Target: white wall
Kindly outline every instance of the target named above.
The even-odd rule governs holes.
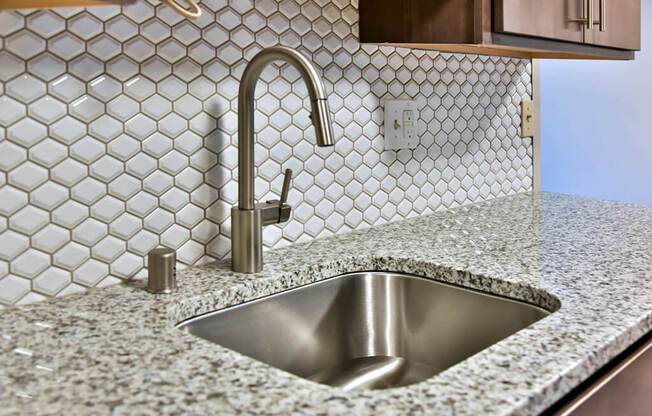
[[[649,50],[652,40],[652,35],[648,29],[652,23],[652,0],[643,0],[642,37],[642,51],[636,54],[636,60],[624,62],[541,60],[542,166],[542,186],[544,190],[652,205],[652,54]]]

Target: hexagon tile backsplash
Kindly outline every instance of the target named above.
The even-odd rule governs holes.
[[[155,0],[143,0],[133,6],[0,11],[0,305],[27,303],[113,283],[145,274],[144,255],[159,244],[175,248],[183,266],[230,256],[230,207],[237,200],[237,82],[248,60],[263,47],[281,44],[297,48],[321,68],[333,116],[336,144],[334,148],[316,148],[305,87],[293,67],[268,66],[257,89],[256,197],[261,200],[278,198],[282,182],[281,168],[291,167],[296,172],[288,202],[296,208],[289,223],[264,228],[265,247],[288,244],[532,189],[532,141],[519,138],[519,102],[531,94],[531,62],[517,59],[442,53],[358,44],[357,0],[202,0],[203,17],[196,21],[186,20]],[[414,150],[383,151],[383,99],[408,96],[417,101],[419,146]]]

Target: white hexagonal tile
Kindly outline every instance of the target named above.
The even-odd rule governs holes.
[[[181,225],[174,224],[164,232],[161,236],[161,244],[167,247],[175,249],[179,248],[182,245],[190,238],[190,231],[180,226]]]
[[[51,179],[65,186],[72,186],[87,176],[87,167],[78,162],[71,159],[67,159],[62,162],[50,170]]]
[[[25,236],[12,231],[5,231],[0,234],[0,259],[8,261],[12,260],[29,247],[29,239]]]
[[[91,216],[105,222],[105,223],[109,223],[119,216],[119,215],[125,211],[125,203],[112,196],[106,196],[97,202],[91,207]]]
[[[172,175],[176,175],[188,166],[189,162],[188,157],[175,150],[172,150],[160,159],[159,160],[159,167],[166,172]]]
[[[189,202],[189,196],[187,192],[184,192],[177,188],[173,188],[160,197],[160,206],[169,210],[169,211],[176,212],[179,210]]]
[[[11,272],[17,275],[31,279],[35,277],[49,267],[51,263],[50,255],[32,249],[25,252],[12,261],[10,266]]]
[[[151,5],[146,2],[137,2],[123,7],[123,14],[128,17],[132,20],[137,23],[141,23],[153,17],[155,13],[154,9]]]
[[[26,20],[27,28],[44,38],[48,38],[62,31],[66,28],[65,20],[51,11],[43,10],[29,16]]]
[[[106,194],[106,185],[92,178],[85,178],[71,189],[71,198],[87,205],[91,205],[97,201]]]
[[[102,34],[87,42],[87,48],[88,52],[99,59],[108,60],[114,57],[119,54],[122,50],[122,45],[117,41],[111,37],[106,34]]]
[[[176,222],[181,225],[187,228],[192,229],[196,225],[203,219],[204,215],[204,210],[197,206],[192,204],[188,204],[182,209],[176,213]]]
[[[178,78],[173,75],[167,77],[158,83],[157,88],[159,93],[165,97],[171,100],[175,100],[187,92],[187,84]]]
[[[105,23],[105,31],[114,38],[120,42],[124,42],[128,39],[134,36],[138,33],[138,26],[131,20],[125,16],[119,15]]]
[[[107,152],[111,155],[120,160],[125,161],[132,157],[140,151],[140,143],[136,140],[126,134],[122,134],[117,138],[109,143],[107,147]]]
[[[199,40],[188,47],[187,54],[188,52],[188,56],[196,62],[202,65],[209,61],[215,57],[215,49],[209,44],[203,40]]]
[[[12,143],[8,141],[2,141],[0,144],[0,169],[7,171],[12,169],[27,159],[27,151],[23,148]]]
[[[53,264],[67,270],[74,270],[87,260],[90,256],[90,249],[72,241],[60,249],[53,257]]]
[[[45,40],[34,33],[27,30],[21,30],[6,38],[4,43],[7,50],[24,59],[28,59],[45,50],[46,44]]]
[[[157,56],[153,56],[142,64],[141,65],[141,70],[144,75],[153,80],[157,82],[168,76],[172,72],[170,64],[162,58]]]
[[[186,55],[186,46],[174,38],[170,38],[161,43],[156,46],[156,50],[157,54],[170,63],[175,63]]]
[[[103,29],[103,25],[101,21],[94,16],[88,13],[81,13],[68,20],[68,30],[75,34],[81,39],[88,40],[101,33]]]
[[[92,97],[87,95],[85,95],[76,100],[69,106],[69,110],[72,115],[87,123],[99,117],[105,110],[103,103]]]
[[[103,155],[105,150],[105,147],[103,143],[89,136],[87,136],[73,144],[70,148],[70,155],[75,158],[85,163],[89,164],[93,162]]]
[[[174,215],[166,210],[158,208],[144,219],[144,228],[153,232],[159,235],[174,223]]]
[[[14,230],[30,236],[45,226],[49,221],[49,216],[47,212],[38,208],[32,206],[28,206],[15,213],[9,220],[9,227]]]
[[[28,108],[28,114],[34,118],[46,124],[50,124],[63,117],[66,113],[66,105],[63,103],[51,97],[46,96],[30,104]]]
[[[17,58],[11,54],[6,51],[0,50],[0,80],[5,81],[9,80],[19,74],[25,70],[25,65],[24,61]]]
[[[66,65],[64,61],[49,53],[44,53],[30,60],[27,66],[29,72],[46,81],[49,81],[63,74],[66,70]]]
[[[4,37],[24,27],[24,18],[21,14],[16,11],[7,10],[3,10],[0,14],[0,36]]]
[[[71,282],[71,273],[56,267],[50,267],[32,281],[32,285],[34,290],[49,296],[55,296]]]
[[[69,62],[68,66],[69,72],[82,80],[89,81],[101,74],[104,70],[104,65],[102,61],[90,54],[85,53]]]
[[[107,102],[119,95],[122,91],[122,84],[108,75],[103,75],[91,81],[88,85],[88,93],[101,101]]]
[[[69,103],[85,94],[85,84],[73,76],[65,74],[49,83],[48,90],[51,94],[65,102]]]
[[[52,212],[52,222],[58,225],[69,228],[73,228],[89,217],[89,211],[88,207],[73,201],[68,201]]]
[[[103,182],[107,183],[111,181],[124,171],[123,163],[112,157],[107,155],[105,155],[91,165],[89,170],[89,174]]]
[[[43,229],[34,235],[31,239],[32,247],[51,254],[58,250],[61,247],[70,240],[70,232],[63,228],[50,223]]]
[[[141,103],[141,107],[143,112],[154,119],[159,120],[167,114],[171,112],[172,108],[172,103],[160,95],[156,94],[150,97]]]
[[[16,99],[24,103],[28,103],[42,96],[46,93],[46,84],[34,77],[28,74],[25,74],[12,80],[6,84],[6,93]]]
[[[126,253],[121,256],[111,263],[110,268],[112,274],[126,279],[129,279],[135,276],[143,267],[143,258],[130,253]]]
[[[45,126],[31,119],[26,118],[14,124],[8,128],[6,133],[8,139],[13,141],[26,147],[30,147],[37,143],[41,140],[46,137],[47,130]]]
[[[141,256],[145,256],[153,249],[157,247],[159,243],[159,239],[157,235],[153,233],[146,230],[141,230],[128,241],[128,250],[137,254]]]
[[[143,180],[143,188],[147,191],[157,196],[161,195],[170,189],[173,185],[173,178],[169,175],[161,171],[156,171]]]
[[[158,199],[150,194],[146,192],[140,192],[127,201],[126,208],[127,206],[127,211],[141,218],[146,216],[152,212],[158,205]]]
[[[195,263],[205,254],[205,250],[204,245],[200,244],[197,242],[191,240],[187,242],[177,250],[177,259],[182,262],[191,265]]]
[[[138,64],[128,57],[124,55],[120,55],[110,60],[106,65],[106,70],[108,74],[117,79],[121,81],[125,81],[130,78],[131,78],[137,74],[139,69]]]
[[[88,133],[92,136],[106,143],[111,141],[123,132],[123,124],[114,118],[105,114],[100,117],[88,125]]]
[[[109,274],[109,266],[106,264],[96,260],[90,259],[77,268],[73,273],[73,281],[89,287],[93,287]]]
[[[215,188],[207,184],[203,184],[193,191],[191,195],[191,201],[197,205],[203,208],[207,208],[217,200],[219,196],[218,190]],[[163,201],[160,202],[163,203]]]
[[[109,226],[109,233],[123,240],[127,240],[133,236],[137,232],[142,228],[142,221],[137,217],[133,215],[128,213],[124,213],[114,220]]]
[[[49,126],[50,136],[59,141],[67,145],[72,144],[86,135],[87,130],[85,124],[71,117],[67,116]]]
[[[4,110],[0,114],[0,126],[8,126],[22,117],[26,114],[26,106],[18,102],[7,96],[0,96],[0,106]]]
[[[23,164],[9,173],[8,178],[8,183],[25,191],[31,191],[43,183],[48,179],[48,174],[47,170],[31,162],[28,162]]]
[[[217,258],[224,258],[230,253],[231,249],[231,243],[230,239],[224,236],[219,235],[208,244],[206,248],[207,253]]]
[[[160,42],[170,36],[171,31],[169,26],[159,19],[155,18],[149,20],[141,25],[141,34],[155,44]]]
[[[34,205],[47,210],[52,210],[58,206],[68,198],[68,189],[53,182],[47,182],[30,193],[30,202]]]
[[[202,220],[198,225],[194,227],[191,234],[193,239],[203,244],[206,244],[214,238],[219,233],[219,229],[218,225],[209,220]]]
[[[83,53],[85,49],[85,42],[73,34],[68,32],[64,32],[48,41],[48,51],[65,60],[69,60]]]
[[[0,280],[0,302],[9,305],[13,304],[27,294],[30,290],[30,281],[13,275],[10,275]]]
[[[182,171],[174,177],[174,182],[176,186],[188,192],[192,192],[203,183],[204,179],[203,174],[190,166]]]
[[[146,177],[152,173],[156,168],[157,164],[155,159],[145,154],[141,153],[129,160],[126,164],[126,171],[137,178],[142,179]]]
[[[160,158],[171,150],[173,146],[172,140],[162,134],[157,132],[152,135],[143,141],[142,146],[144,151],[148,154],[156,158]]]
[[[127,200],[136,194],[140,188],[141,184],[139,180],[127,174],[122,174],[116,179],[112,181],[109,185],[109,193],[114,196],[123,200]]]
[[[92,246],[103,238],[108,234],[108,226],[92,218],[88,218],[73,229],[72,236],[72,240],[88,246]]]
[[[159,123],[159,128],[162,132],[170,137],[174,138],[183,132],[188,128],[188,122],[184,119],[175,113],[171,113],[162,119]]]
[[[30,149],[29,151],[30,159],[31,160],[45,167],[49,168],[55,165],[64,159],[67,155],[67,148],[63,145],[51,139],[46,139]]]
[[[118,238],[111,236],[107,236],[98,243],[93,246],[91,253],[92,253],[92,257],[105,262],[110,263],[120,256],[126,249],[126,243]]]
[[[135,61],[140,63],[144,61],[155,54],[155,45],[153,44],[143,37],[138,36],[131,39],[123,44],[123,50],[125,54]]]

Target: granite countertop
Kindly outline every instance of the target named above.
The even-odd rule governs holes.
[[[184,270],[178,274],[179,291],[172,296],[152,295],[142,289],[143,282],[133,282],[3,311],[0,316],[0,414],[273,414],[420,414],[468,415],[487,414],[537,414],[549,406],[652,328],[652,208],[548,193],[534,194],[525,193],[265,252],[265,270],[254,276],[231,272],[227,261]],[[385,270],[409,272],[535,303],[550,309],[560,308],[549,316],[424,382],[396,389],[348,391],[312,383],[176,329],[175,323],[192,316],[349,271]]]

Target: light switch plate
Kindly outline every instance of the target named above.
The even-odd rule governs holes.
[[[416,101],[408,100],[386,100],[384,106],[384,150],[395,150],[416,148],[418,144],[418,137],[416,136],[417,118]]]
[[[534,104],[532,100],[522,100],[521,103],[521,138],[530,137],[534,136]]]

